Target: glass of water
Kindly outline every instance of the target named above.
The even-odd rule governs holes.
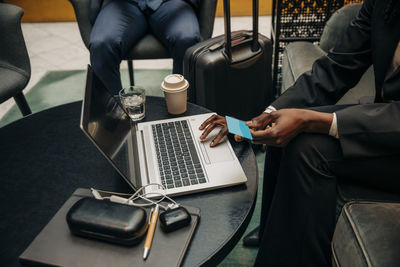
[[[138,86],[131,86],[126,88],[125,88],[120,91],[119,94],[121,102],[129,116],[133,121],[137,121],[143,119],[145,116],[145,91],[142,87]]]

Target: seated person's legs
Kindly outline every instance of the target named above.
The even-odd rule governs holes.
[[[266,150],[263,179],[262,199],[261,208],[260,225],[265,225],[265,221],[267,217],[271,203],[279,170],[280,161],[282,152],[281,148],[269,146]],[[261,238],[262,237],[264,228],[259,226],[255,227],[257,228],[251,230],[243,239],[243,246],[255,247],[259,246]]]
[[[145,34],[147,27],[146,19],[140,10],[132,1],[120,0],[113,0],[101,10],[97,17],[91,33],[89,46],[90,54],[91,64],[96,73],[111,93],[116,94],[122,88],[120,74],[120,63],[123,58],[137,41]]]
[[[282,153],[282,149],[278,147],[268,146],[265,161],[263,190],[263,194],[261,216],[261,220],[260,225],[265,225],[265,221],[270,207],[275,186],[279,171],[280,161]],[[258,246],[260,242],[261,237],[263,234],[263,228],[257,227],[244,237],[243,242],[243,246]],[[353,105],[331,105],[329,106],[321,106],[308,108],[306,109],[317,111],[319,112],[330,113]]]
[[[361,184],[378,187],[387,190],[395,188],[399,191],[400,185],[397,174],[400,170],[398,163],[400,156],[373,158],[343,158],[339,140],[327,135],[302,133],[289,143],[287,147],[282,150],[282,157],[276,182],[268,183],[274,188],[263,191],[263,200],[272,199],[270,207],[263,204],[263,209],[269,209],[268,215],[264,222],[264,229],[259,251],[256,262],[256,266],[329,266],[331,261],[330,244],[335,225],[336,187],[337,177],[348,179]],[[271,197],[264,195],[273,193]]]
[[[168,48],[169,52],[173,59],[173,73],[177,73],[182,74],[183,57],[186,49],[200,41],[200,32],[198,20],[194,9],[186,2],[182,0],[171,0],[166,2],[165,2],[150,16],[149,21],[150,26],[153,32],[162,43]]]

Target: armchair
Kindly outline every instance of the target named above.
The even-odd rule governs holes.
[[[128,67],[130,80],[130,84],[134,86],[133,60],[140,59],[154,59],[171,58],[166,48],[157,40],[155,36],[148,32],[132,49],[126,59],[128,63]],[[92,27],[89,11],[90,9],[90,0],[69,0],[74,8],[80,32],[82,39],[87,49],[89,45],[90,34]],[[211,37],[213,30],[215,15],[217,0],[202,0],[199,5],[198,14],[200,29],[200,33],[203,41]]]
[[[361,7],[362,4],[358,3],[345,6],[335,12],[327,22],[322,33],[319,45],[316,45],[310,42],[301,41],[288,44],[283,54],[282,71],[282,93],[290,87],[300,75],[307,71],[310,71],[315,60],[324,55],[335,45],[336,40],[338,40],[351,20],[355,17]],[[374,85],[374,74],[371,66],[363,76],[358,84],[343,96],[337,104],[351,104],[372,102],[375,94]]]
[[[21,28],[21,18],[24,12],[21,8],[10,4],[0,3],[0,37],[0,60],[0,104],[12,97],[13,97],[19,108],[23,116],[31,114],[30,108],[22,92],[28,83],[30,79],[31,72],[29,56],[26,47]]]

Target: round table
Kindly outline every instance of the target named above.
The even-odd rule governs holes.
[[[0,227],[1,261],[4,266],[19,266],[18,257],[76,189],[94,187],[100,189],[121,192],[132,192],[130,188],[84,134],[79,127],[81,107],[80,101],[45,110],[16,121],[0,129],[0,174],[2,191],[0,195],[1,217]],[[257,189],[257,164],[251,145],[245,142],[237,143],[231,140],[232,145],[248,179],[246,184],[183,196],[174,198],[184,205],[199,207],[201,211],[201,219],[184,259],[183,266],[215,266],[232,250],[243,234],[250,220],[255,206]],[[166,112],[165,99],[157,97],[146,97],[146,121],[169,118],[174,117]],[[188,109],[184,116],[210,112],[202,107],[188,103]]]

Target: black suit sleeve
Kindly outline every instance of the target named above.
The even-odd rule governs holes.
[[[271,104],[278,109],[294,107],[307,107],[334,104],[351,88],[357,83],[362,75],[372,63],[371,38],[371,16],[375,4],[374,0],[365,0],[363,5],[357,17],[351,23],[344,36],[328,54],[315,62],[311,72],[302,75],[291,88]],[[344,157],[369,157],[386,156],[400,153],[400,101],[389,103],[380,103],[364,105],[355,105],[336,111],[339,137]]]
[[[290,88],[276,100],[271,105],[278,109],[285,108],[296,108],[329,105],[335,104],[349,89],[355,86],[360,79],[362,75],[372,63],[371,48],[371,25],[370,21],[374,0],[365,0],[365,1],[357,17],[351,22],[344,35],[327,55],[317,59],[313,65],[312,70],[300,76],[292,87]]]
[[[370,157],[387,156],[396,154],[400,154],[400,101],[389,103],[379,103],[363,105],[356,105],[340,110],[336,112],[338,125],[339,141],[340,141],[344,157]]]

